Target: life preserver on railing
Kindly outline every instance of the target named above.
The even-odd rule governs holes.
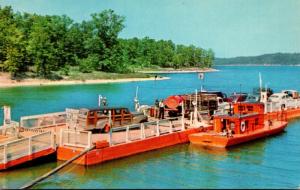
[[[240,127],[241,132],[245,132],[246,128],[245,123],[246,122],[242,121]]]
[[[107,134],[110,130],[110,127],[108,123],[106,125],[105,123],[104,130]]]

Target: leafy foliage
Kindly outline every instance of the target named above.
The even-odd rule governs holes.
[[[154,66],[179,68],[182,67],[211,67],[215,55],[211,49],[207,50],[193,46],[176,45],[170,40],[155,40],[147,37],[140,39],[136,38],[128,39],[122,39],[118,37],[120,32],[125,28],[124,24],[125,18],[116,14],[113,10],[105,10],[99,13],[92,14],[91,19],[80,23],[76,23],[70,18],[64,15],[60,16],[41,15],[25,13],[14,13],[11,7],[6,6],[0,9],[0,67],[5,71],[12,73],[12,77],[33,69],[37,76],[47,78],[53,78],[53,72],[59,71],[64,75],[68,75],[70,67],[77,66],[80,72],[87,73],[91,73],[95,71],[99,71],[119,73],[128,73],[135,72],[136,68],[150,67]]]

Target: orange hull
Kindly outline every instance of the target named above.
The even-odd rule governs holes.
[[[57,150],[50,148],[45,150],[44,150],[31,154],[32,155],[22,157],[15,160],[12,160],[8,162],[5,164],[0,164],[0,171],[3,170],[16,166],[29,161],[45,156],[49,155],[55,152]]]
[[[107,161],[124,157],[148,151],[162,148],[178,144],[185,143],[189,142],[188,135],[195,133],[199,133],[202,129],[191,129],[181,132],[175,132],[173,133],[151,138],[124,144],[101,148],[97,148],[89,152],[83,156],[74,161],[74,163],[85,165],[92,165],[101,163]],[[58,147],[57,154],[57,160],[67,160],[80,153],[82,150],[75,150],[70,147]]]
[[[212,132],[205,132],[193,134],[189,135],[189,139],[191,143],[205,146],[218,147],[224,148],[230,146],[246,142],[253,140],[282,132],[287,125],[287,122],[279,122],[275,124],[273,125],[275,126],[268,127],[270,126],[266,126],[263,128],[255,131],[242,134],[234,135],[231,137],[222,136],[216,133]]]

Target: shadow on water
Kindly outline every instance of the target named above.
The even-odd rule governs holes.
[[[11,168],[0,172],[0,189],[11,189],[19,188],[24,185],[30,181],[35,179],[58,166],[61,162],[56,161],[56,156],[57,155],[53,154],[48,157],[46,157],[40,158],[36,160],[25,163],[16,167]]]
[[[142,178],[146,175],[151,175],[155,178],[157,174],[155,174],[155,170],[163,163],[171,160],[168,159],[176,157],[176,155],[181,154],[187,152],[187,144],[177,145],[178,146],[167,147],[162,149],[150,151],[135,155],[105,162],[97,165],[89,166],[83,166],[72,164],[62,170],[58,173],[46,180],[34,186],[34,188],[67,188],[76,187],[76,184],[80,185],[84,184],[84,188],[121,188],[122,186],[121,182],[124,182],[123,187],[127,187],[127,183],[133,180],[137,180]],[[136,184],[131,187],[142,188],[146,186],[142,184]],[[72,179],[76,179],[76,182],[72,181]]]

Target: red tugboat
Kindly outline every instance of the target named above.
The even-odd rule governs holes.
[[[192,144],[196,144],[205,146],[218,147],[224,148],[230,146],[246,142],[260,138],[279,133],[283,131],[287,125],[286,118],[286,114],[283,110],[278,115],[276,120],[272,120],[264,119],[264,103],[244,103],[240,102],[233,105],[233,112],[225,115],[215,115],[213,122],[213,130],[205,132],[197,133],[189,135],[189,139]]]

